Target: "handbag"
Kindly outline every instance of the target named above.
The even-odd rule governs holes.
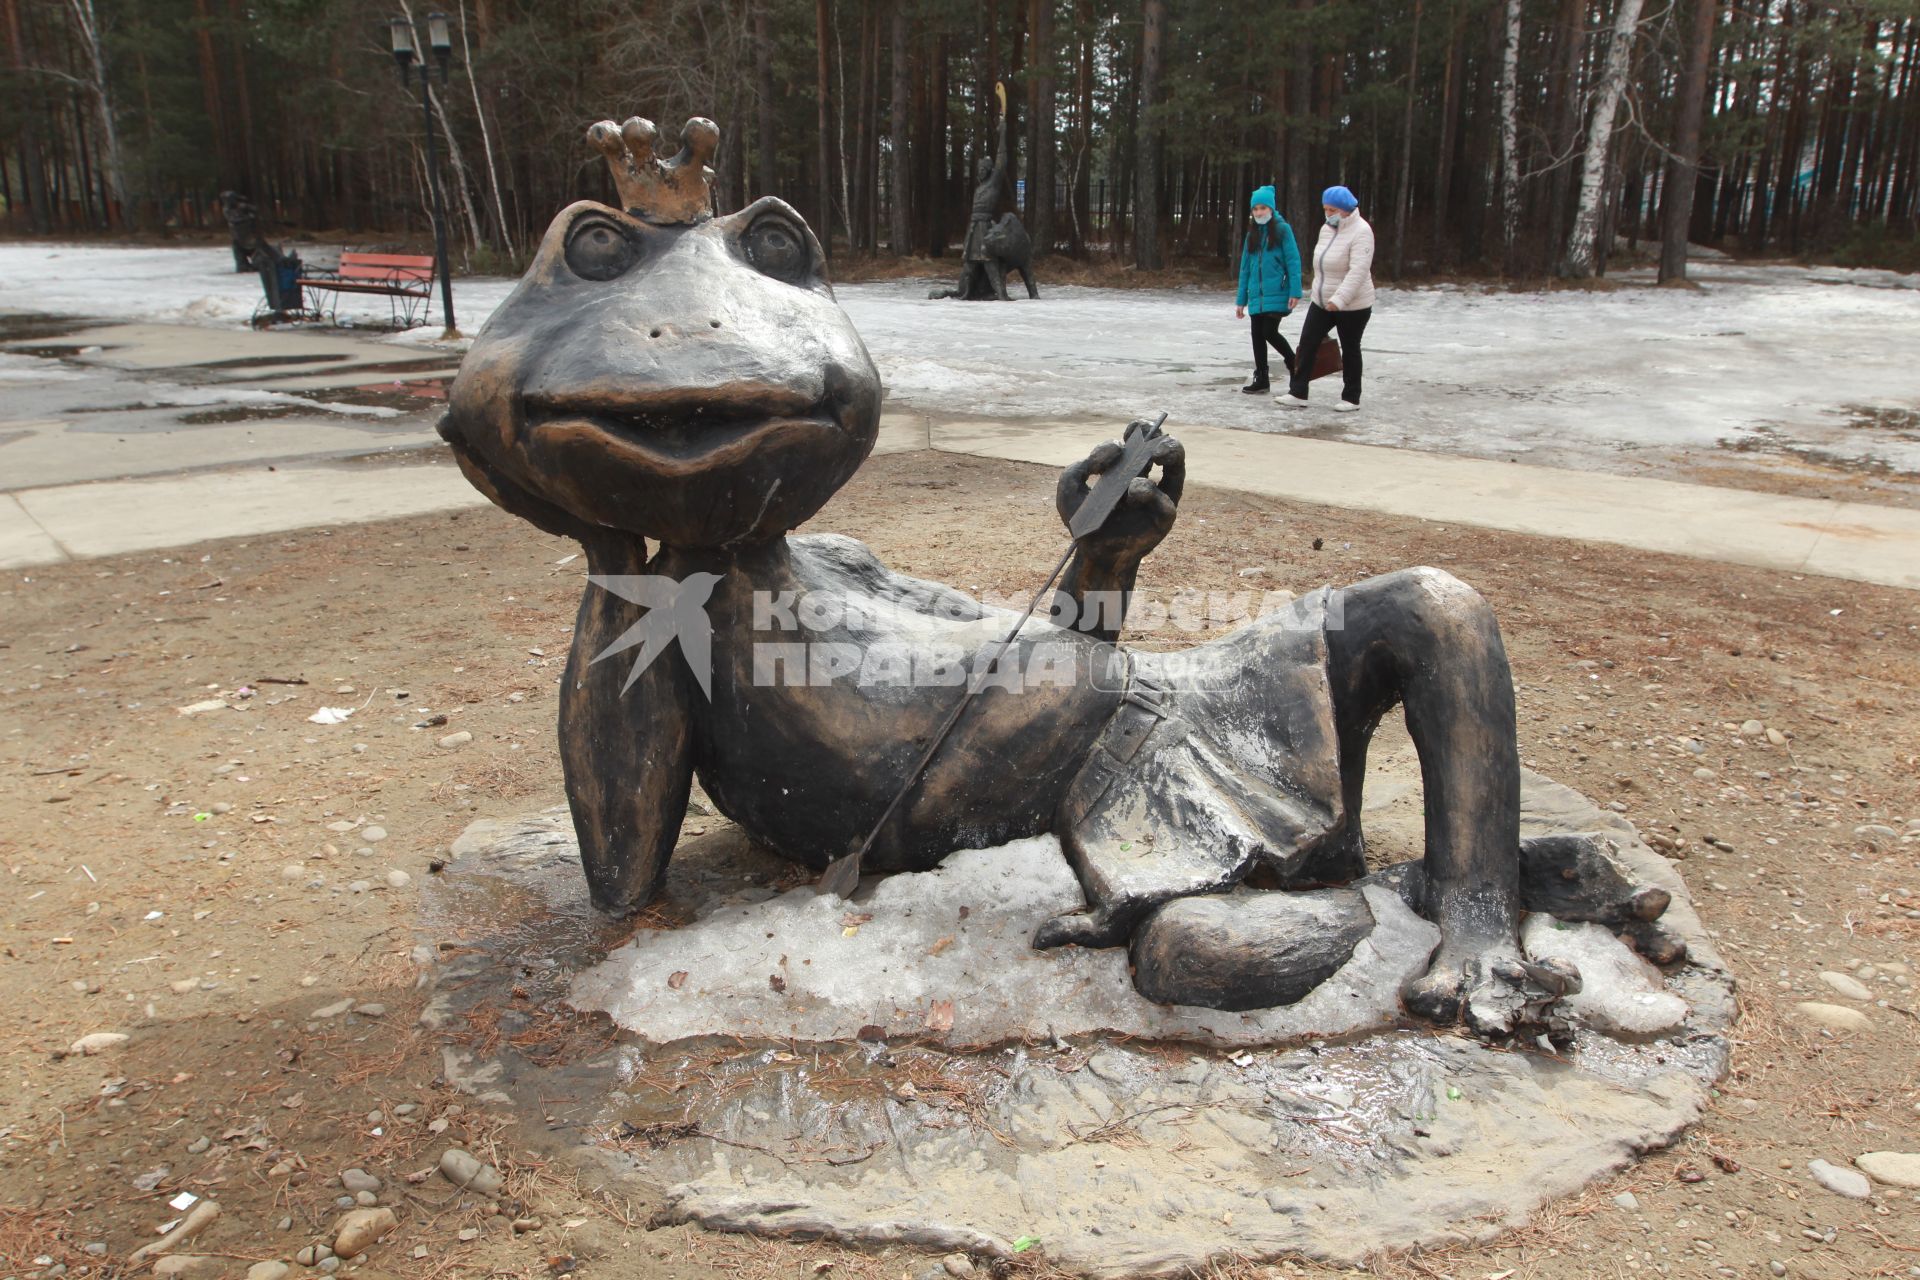
[[[1331,374],[1342,372],[1343,364],[1342,352],[1337,339],[1330,333],[1321,343],[1316,352],[1314,364],[1309,376],[1309,380],[1316,380]]]

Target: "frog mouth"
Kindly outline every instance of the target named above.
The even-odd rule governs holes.
[[[576,404],[532,399],[525,406],[526,433],[531,440],[554,445],[590,444],[664,476],[692,474],[728,465],[780,443],[824,442],[847,435],[830,396],[811,402],[802,396],[783,392],[747,397],[718,390],[695,399],[680,393],[658,398],[643,397],[614,404],[595,397]]]

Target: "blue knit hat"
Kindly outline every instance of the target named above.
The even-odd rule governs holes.
[[[1272,185],[1264,185],[1255,189],[1252,193],[1249,207],[1264,205],[1271,209],[1277,209],[1277,199],[1275,189]]]
[[[1350,212],[1356,209],[1359,202],[1356,196],[1344,185],[1334,185],[1324,190],[1321,203]]]

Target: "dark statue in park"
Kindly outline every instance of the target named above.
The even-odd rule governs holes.
[[[1008,155],[1005,91],[1002,84],[994,86],[1000,107],[998,141],[992,170],[976,187],[958,286],[931,291],[930,298],[957,298],[965,300],[1011,300],[1006,287],[1007,272],[1018,269],[1030,300],[1039,298],[1032,272],[1032,248],[1028,233],[1016,214],[1008,212],[995,221],[994,214],[1006,195]]]
[[[254,204],[243,195],[234,191],[222,191],[219,198],[223,216],[229,227],[236,274],[257,270],[254,256],[262,246],[258,223],[258,211]]]
[[[1367,876],[1359,806],[1371,733],[1399,704],[1421,760],[1427,813],[1424,859],[1374,875],[1438,925],[1443,937],[1426,972],[1402,993],[1413,1013],[1491,1036],[1541,1028],[1578,975],[1525,960],[1516,937],[1522,908],[1611,923],[1654,959],[1677,960],[1679,946],[1656,922],[1668,895],[1630,882],[1600,836],[1520,841],[1515,702],[1500,634],[1486,601],[1448,573],[1421,567],[1310,594],[1294,606],[1183,654],[1135,653],[1115,641],[1141,562],[1173,528],[1184,481],[1182,445],[1158,437],[1110,515],[1076,542],[1048,623],[1021,628],[995,673],[1049,671],[1058,678],[1021,684],[990,675],[969,703],[955,681],[909,679],[943,663],[962,673],[1006,639],[1012,619],[949,588],[890,572],[861,543],[836,535],[788,536],[854,474],[875,441],[882,401],[879,373],[831,289],[820,244],[791,206],[769,197],[723,217],[708,211],[714,125],[690,120],[679,155],[660,160],[655,127],[639,118],[592,131],[611,161],[623,208],[580,201],[557,215],[525,276],[477,338],[454,383],[441,429],[470,480],[502,508],[583,546],[590,572],[560,697],[560,747],[591,900],[606,912],[636,912],[660,891],[696,775],[719,810],[782,856],[822,869],[874,833],[868,872],[927,870],[954,851],[1055,832],[1083,883],[1087,909],[1045,922],[1033,945],[1134,946],[1139,986],[1154,1000],[1236,1009],[1296,1000],[1342,961],[1372,922],[1351,883]],[[1122,469],[1114,443],[1064,471],[1057,506],[1070,524],[1097,476]],[[920,772],[922,750],[958,707],[951,736]],[[818,654],[858,653],[857,673]]]

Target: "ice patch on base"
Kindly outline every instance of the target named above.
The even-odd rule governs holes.
[[[1581,975],[1582,989],[1564,1000],[1567,1009],[1587,1026],[1614,1036],[1651,1036],[1669,1033],[1684,1024],[1689,1010],[1685,1000],[1667,991],[1659,971],[1624,945],[1610,930],[1596,923],[1566,923],[1543,913],[1527,917],[1520,937],[1526,954],[1535,961],[1557,959],[1571,962]]]
[[[578,1009],[606,1011],[619,1024],[655,1044],[709,1035],[852,1041],[875,1026],[890,1035],[921,1035],[957,1045],[997,1043],[1105,1031],[1123,1035],[1244,1045],[1339,1036],[1393,1023],[1401,985],[1423,971],[1440,933],[1389,892],[1366,890],[1377,927],[1339,971],[1294,1006],[1240,1013],[1153,1004],[1133,989],[1125,948],[1033,950],[1030,939],[1044,920],[1083,907],[1082,891],[1053,836],[956,853],[933,871],[888,875],[859,903],[798,888],[772,901],[726,905],[675,931],[646,931],[574,980],[571,1001]]]

